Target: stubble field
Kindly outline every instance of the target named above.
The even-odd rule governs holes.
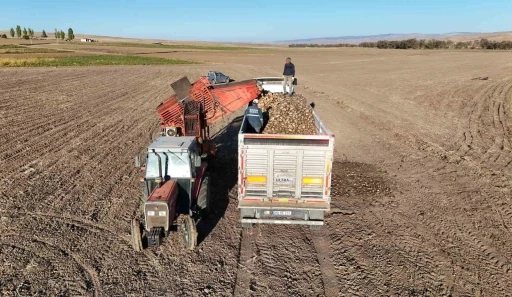
[[[512,150],[512,63],[510,52],[394,51],[367,49],[275,49],[244,51],[182,51],[161,53],[151,49],[129,49],[133,54],[207,62],[201,65],[70,67],[0,69],[0,296],[409,296],[512,296]],[[157,251],[132,252],[129,235],[129,220],[140,212],[139,173],[132,162],[158,132],[156,106],[170,94],[170,83],[186,74],[191,81],[215,68],[238,80],[260,76],[280,75],[285,57],[290,56],[297,68],[298,91],[316,104],[316,110],[336,136],[336,158],[332,205],[339,210],[329,215],[321,232],[294,226],[259,226],[243,232],[236,205],[236,153],[237,113],[215,127],[220,158],[218,171],[224,173],[213,177],[214,214],[199,227],[201,242],[196,251],[183,251],[178,234],[171,236]],[[490,76],[490,81],[472,81],[476,76]]]

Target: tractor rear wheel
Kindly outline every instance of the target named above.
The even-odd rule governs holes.
[[[197,203],[198,211],[199,209],[201,215],[206,215],[210,212],[211,208],[210,188],[210,173],[206,172],[201,182],[200,188],[197,199]]]
[[[133,219],[131,223],[131,239],[132,245],[135,251],[139,252],[143,250],[141,231],[141,225],[138,219]]]
[[[184,217],[183,224],[181,229],[183,237],[184,244],[186,248],[187,249],[192,250],[196,247],[197,243],[197,232],[195,223],[194,219],[190,216],[189,217],[188,215]]]

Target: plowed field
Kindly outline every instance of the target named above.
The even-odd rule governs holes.
[[[509,53],[424,51],[344,50],[279,50],[254,53],[181,53],[157,55],[212,62],[216,65],[176,66],[76,67],[0,69],[0,296],[512,296],[512,66]],[[132,251],[129,234],[131,218],[140,212],[139,174],[133,159],[159,133],[155,107],[170,94],[170,83],[186,74],[192,81],[213,67],[238,80],[260,76],[281,75],[282,62],[289,55],[297,67],[298,91],[316,104],[317,112],[336,135],[336,160],[333,181],[333,210],[321,231],[312,231],[305,227],[265,225],[242,231],[236,206],[236,138],[242,110],[213,127],[219,152],[218,174],[213,177],[214,214],[199,226],[200,244],[194,252],[182,249],[179,234],[173,234],[158,250]],[[491,76],[490,81],[472,81],[473,76]]]

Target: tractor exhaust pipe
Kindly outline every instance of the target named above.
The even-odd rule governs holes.
[[[168,163],[169,159],[168,155],[164,152],[162,152],[166,159],[165,168],[165,172],[164,177],[166,180],[164,181],[167,181],[168,173]]]
[[[152,149],[153,153],[157,156],[158,160],[159,173],[160,181],[160,187],[163,183],[162,169],[161,167],[162,163],[161,162],[161,158],[159,154],[157,153],[156,153],[155,149]]]

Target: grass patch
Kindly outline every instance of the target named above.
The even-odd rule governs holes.
[[[55,60],[55,58],[0,58],[0,67],[22,67],[35,66],[38,64],[51,62]]]
[[[97,42],[93,43],[78,43],[81,45],[91,45],[108,46],[127,47],[150,48],[176,49],[185,49],[208,50],[231,51],[252,50],[256,48],[233,46],[224,46],[192,45],[178,44],[174,45],[168,44],[149,44],[143,43],[111,42],[104,43],[102,42]]]
[[[44,67],[67,66],[91,66],[114,65],[162,65],[185,64],[198,64],[198,63],[191,61],[176,59],[170,59],[150,57],[129,56],[113,55],[91,55],[89,56],[76,56],[47,58],[0,58],[0,67]]]
[[[22,49],[27,47],[23,46],[12,44],[7,44],[3,45],[0,45],[0,49]]]
[[[9,54],[20,54],[39,53],[54,53],[73,52],[70,50],[62,50],[43,48],[33,48],[24,47],[20,48],[12,48],[4,50],[0,50],[0,53]]]

